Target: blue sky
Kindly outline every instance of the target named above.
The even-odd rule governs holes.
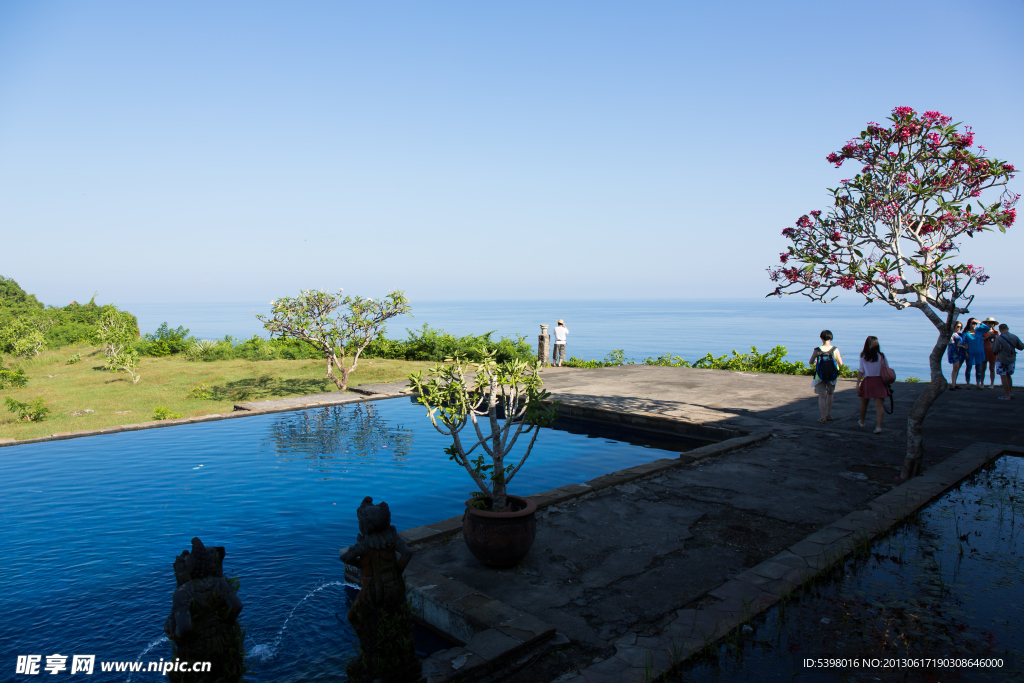
[[[101,301],[253,301],[323,286],[374,296],[396,286],[419,299],[758,297],[770,290],[765,271],[785,246],[779,231],[809,209],[826,207],[826,188],[853,173],[830,167],[824,156],[897,105],[939,110],[969,124],[992,154],[1024,168],[1023,2],[733,3],[509,3],[3,2],[0,9],[0,271],[53,305],[99,293]],[[986,234],[965,247],[965,258],[988,268],[987,295],[1018,296],[1024,284],[1024,223],[1006,235]]]

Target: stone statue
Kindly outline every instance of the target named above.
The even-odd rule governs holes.
[[[421,672],[421,664],[415,653],[412,636],[412,615],[407,600],[403,572],[413,554],[391,523],[390,511],[385,501],[375,506],[371,497],[365,497],[356,512],[360,530],[356,544],[341,551],[340,559],[347,564],[360,566],[362,571],[361,589],[347,615],[360,641],[360,654],[348,664],[346,671],[350,682],[404,683],[417,680]]]
[[[172,655],[184,662],[211,662],[212,666],[210,672],[192,672],[168,671],[168,679],[174,683],[210,683],[217,681],[232,683],[243,680],[244,668],[243,630],[236,620],[243,606],[236,592],[237,582],[233,585],[223,575],[222,564],[225,554],[224,547],[205,547],[199,538],[192,538],[192,551],[185,550],[173,563],[177,587],[173,595],[172,612],[165,622],[164,630],[172,645]]]

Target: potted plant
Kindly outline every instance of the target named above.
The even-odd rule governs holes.
[[[412,387],[418,394],[418,402],[425,406],[432,423],[440,433],[452,437],[453,444],[444,451],[471,476],[478,489],[470,494],[463,520],[464,537],[468,548],[482,564],[499,567],[515,565],[528,553],[536,533],[535,504],[532,500],[507,493],[508,485],[526,461],[535,445],[540,427],[549,425],[557,416],[557,409],[543,404],[550,394],[542,389],[539,360],[532,365],[518,359],[497,363],[492,352],[484,349],[482,361],[471,366],[475,372],[468,378],[466,360],[458,355],[434,367],[431,379],[424,379],[420,371],[409,376]],[[530,438],[521,456],[510,455],[521,437]],[[472,429],[468,433],[463,430],[471,423]]]

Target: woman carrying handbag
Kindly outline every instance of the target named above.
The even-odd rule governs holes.
[[[890,391],[888,386],[895,378],[895,374],[888,366],[884,355],[880,350],[878,339],[874,336],[868,336],[859,359],[857,393],[860,400],[860,415],[859,426],[863,428],[865,424],[865,419],[869,400],[874,399],[877,418],[876,426],[874,430],[875,435],[881,433],[883,417],[885,413],[884,404],[884,399],[889,397]]]

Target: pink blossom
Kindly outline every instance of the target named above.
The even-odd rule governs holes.
[[[912,108],[903,106],[897,106],[892,111],[894,117],[899,118],[909,117],[913,116],[915,112]]]
[[[816,219],[820,216],[822,212],[819,210],[812,210],[810,213],[811,217],[812,216]],[[1018,197],[1021,195],[1017,195]]]
[[[964,134],[953,133],[951,136],[954,145],[961,148],[969,147],[973,144],[974,138],[974,134],[971,130],[971,126],[966,126]]]
[[[789,260],[790,256],[791,255],[787,252],[782,252],[784,253],[780,253],[779,258],[780,258],[780,262],[784,264]]]
[[[789,238],[794,238],[797,234],[795,228],[786,228],[782,230],[782,235]]]
[[[806,228],[811,225],[811,221],[807,215],[803,215],[795,222],[798,227]]]

